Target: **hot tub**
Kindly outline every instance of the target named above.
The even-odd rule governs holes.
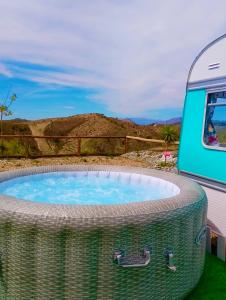
[[[88,165],[84,166],[53,166],[24,169],[0,174],[0,250],[1,257],[0,280],[0,299],[46,299],[90,300],[94,299],[109,300],[183,299],[196,285],[202,273],[205,255],[205,240],[207,201],[204,191],[195,183],[180,176],[149,169]]]

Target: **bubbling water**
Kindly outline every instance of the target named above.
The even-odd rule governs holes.
[[[128,203],[162,199],[171,197],[179,194],[180,190],[175,184],[159,178],[139,174],[119,172],[91,171],[65,171],[63,172],[54,172],[31,175],[21,177],[17,177],[0,183],[0,193],[4,195],[11,196],[21,199],[30,201],[53,204],[98,205],[105,205],[124,204]]]

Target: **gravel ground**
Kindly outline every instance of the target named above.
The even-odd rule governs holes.
[[[172,156],[165,164],[165,160],[162,153],[150,151],[151,150],[146,150],[144,151],[136,151],[127,153],[122,155],[121,157],[127,158],[131,160],[136,161],[148,163],[149,167],[151,168],[158,169],[175,172],[177,171],[176,165],[177,161],[177,152],[175,151],[171,151]]]
[[[133,160],[123,157],[113,157],[91,156],[89,157],[72,157],[50,158],[27,159],[4,159],[0,160],[0,171],[4,171],[9,170],[20,168],[36,166],[51,165],[74,164],[94,164],[121,165],[130,166],[145,167],[149,167],[149,163],[142,161]]]
[[[0,159],[0,171],[3,171],[27,167],[48,165],[76,164],[97,164],[118,165],[140,167],[153,168],[158,169],[162,169],[168,171],[176,172],[176,168],[175,166],[177,157],[175,152],[173,155],[173,160],[165,165],[162,161],[162,154],[150,151],[140,151],[138,152],[132,152],[115,157],[101,156],[74,157],[47,158],[27,159]]]

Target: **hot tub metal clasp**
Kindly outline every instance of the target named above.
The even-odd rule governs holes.
[[[131,267],[145,267],[150,263],[151,259],[151,248],[149,247],[145,247],[142,252],[140,256],[132,256],[134,255],[129,256],[125,256],[125,255],[124,251],[120,250],[115,251],[113,255],[113,259],[118,265],[119,266],[126,268]]]
[[[166,249],[165,252],[166,262],[167,268],[174,272],[177,270],[177,269],[174,263],[174,254],[172,249]]]
[[[198,245],[201,245],[202,241],[205,239],[207,231],[207,226],[205,225],[203,226],[202,227],[198,233],[195,239],[195,243]]]

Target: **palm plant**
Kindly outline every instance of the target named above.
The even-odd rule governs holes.
[[[177,138],[177,134],[176,130],[171,126],[167,125],[163,127],[161,133],[161,137],[164,139],[165,143],[165,150],[164,154],[165,162],[164,162],[166,166],[166,158],[168,149],[168,145],[169,145],[174,142],[175,142]]]
[[[176,130],[171,126],[167,125],[162,128],[162,130],[161,135],[163,139],[165,141],[166,149],[165,148],[166,152],[168,149],[168,145],[169,145],[177,140],[177,134]]]

